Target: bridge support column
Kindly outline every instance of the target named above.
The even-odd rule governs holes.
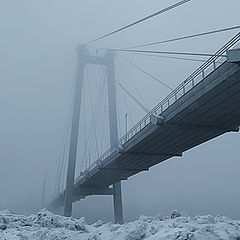
[[[118,144],[118,131],[117,120],[116,99],[116,93],[115,76],[114,59],[115,55],[113,51],[109,50],[108,50],[105,56],[106,57],[107,67],[107,72],[108,94],[109,116],[109,120],[110,142],[110,146],[112,147]],[[113,195],[114,213],[114,217],[115,223],[119,223],[122,224],[123,222],[123,216],[122,201],[121,186],[121,182],[116,182],[118,183],[113,184],[114,193]]]
[[[123,216],[122,201],[121,186],[121,182],[118,182],[113,185],[114,194],[113,192],[114,213],[114,219],[115,223],[117,223],[122,224],[123,222]]]
[[[83,84],[84,74],[85,59],[86,51],[84,46],[80,46],[78,49],[78,66],[76,79],[75,86],[74,102],[73,109],[72,123],[71,127],[70,146],[68,160],[68,167],[67,172],[66,185],[64,198],[64,216],[68,216],[68,217],[72,215],[73,190],[74,184],[75,172],[77,152],[78,135],[79,129],[80,109],[81,105],[82,91]]]

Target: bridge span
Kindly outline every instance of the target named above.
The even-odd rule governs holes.
[[[117,194],[111,186],[116,183],[126,179],[140,172],[147,171],[151,167],[175,156],[182,157],[183,153],[192,148],[228,132],[238,132],[240,124],[240,49],[234,48],[240,39],[240,33],[239,33],[232,39],[182,83],[131,129],[130,129],[126,135],[119,139],[118,144],[113,146],[98,159],[74,181],[73,192],[73,202],[90,195],[112,195]],[[62,192],[52,203],[63,204],[65,192]]]

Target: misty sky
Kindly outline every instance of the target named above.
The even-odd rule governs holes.
[[[43,179],[47,175],[47,197],[51,198],[59,162],[62,157],[69,121],[73,82],[76,72],[76,55],[75,50],[77,46],[177,2],[170,0],[156,1],[133,0],[129,1],[65,0],[0,0],[0,145],[0,209],[7,208],[18,213],[28,214],[39,209],[41,200]],[[226,215],[240,219],[240,191],[238,185],[240,181],[239,141],[240,137],[239,133],[228,133],[184,153],[183,158],[173,158],[152,168],[147,172],[139,174],[122,183],[124,212],[125,220],[134,220],[141,214],[149,215],[168,214],[174,209],[182,210],[191,215],[203,214]],[[113,36],[92,44],[92,51],[96,54],[96,47],[109,48],[120,48],[238,25],[239,25],[240,0],[193,0],[186,4]],[[103,71],[97,67],[89,66],[85,74],[86,82],[84,86],[85,115],[81,114],[78,164],[77,171],[81,169],[85,135],[90,136],[86,154],[93,157],[108,147],[107,118],[102,105],[97,116],[99,120],[96,124],[98,139],[102,143],[98,147],[92,132],[84,131],[83,122],[85,116],[85,123],[89,128],[95,111],[90,109],[91,95],[94,105],[98,95],[98,87],[101,83]],[[169,93],[169,89],[152,80],[117,57],[116,62],[116,79],[126,86],[137,98],[142,97],[146,106],[150,109]],[[131,54],[121,54],[145,69],[173,88],[179,84],[202,63],[150,57]],[[148,49],[163,51],[177,51],[213,53],[238,32],[234,31],[188,40],[154,46]],[[108,221],[112,220],[112,197],[91,197],[74,204],[74,217],[85,216],[89,222],[101,219]],[[124,114],[129,112],[129,127],[146,114],[118,88],[118,98],[119,136],[124,133]],[[102,100],[106,104],[106,89]],[[100,130],[106,129],[105,135]]]

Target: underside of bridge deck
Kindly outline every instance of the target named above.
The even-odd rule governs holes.
[[[129,177],[142,171],[146,171],[151,167],[168,159],[175,156],[181,157],[183,152],[211,139],[228,132],[237,131],[240,124],[240,65],[226,62],[207,77],[163,112],[161,116],[165,119],[164,124],[158,125],[149,124],[131,139],[123,145],[124,150],[120,152],[115,152],[108,157],[103,163],[101,167],[97,167],[82,178],[75,184],[75,188],[82,187],[91,187],[95,186],[102,187],[107,187],[120,180],[125,180]]]

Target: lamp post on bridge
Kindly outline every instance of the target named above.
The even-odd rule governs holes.
[[[128,125],[127,127],[128,121],[128,113],[126,113],[125,116],[125,133],[127,137]]]

